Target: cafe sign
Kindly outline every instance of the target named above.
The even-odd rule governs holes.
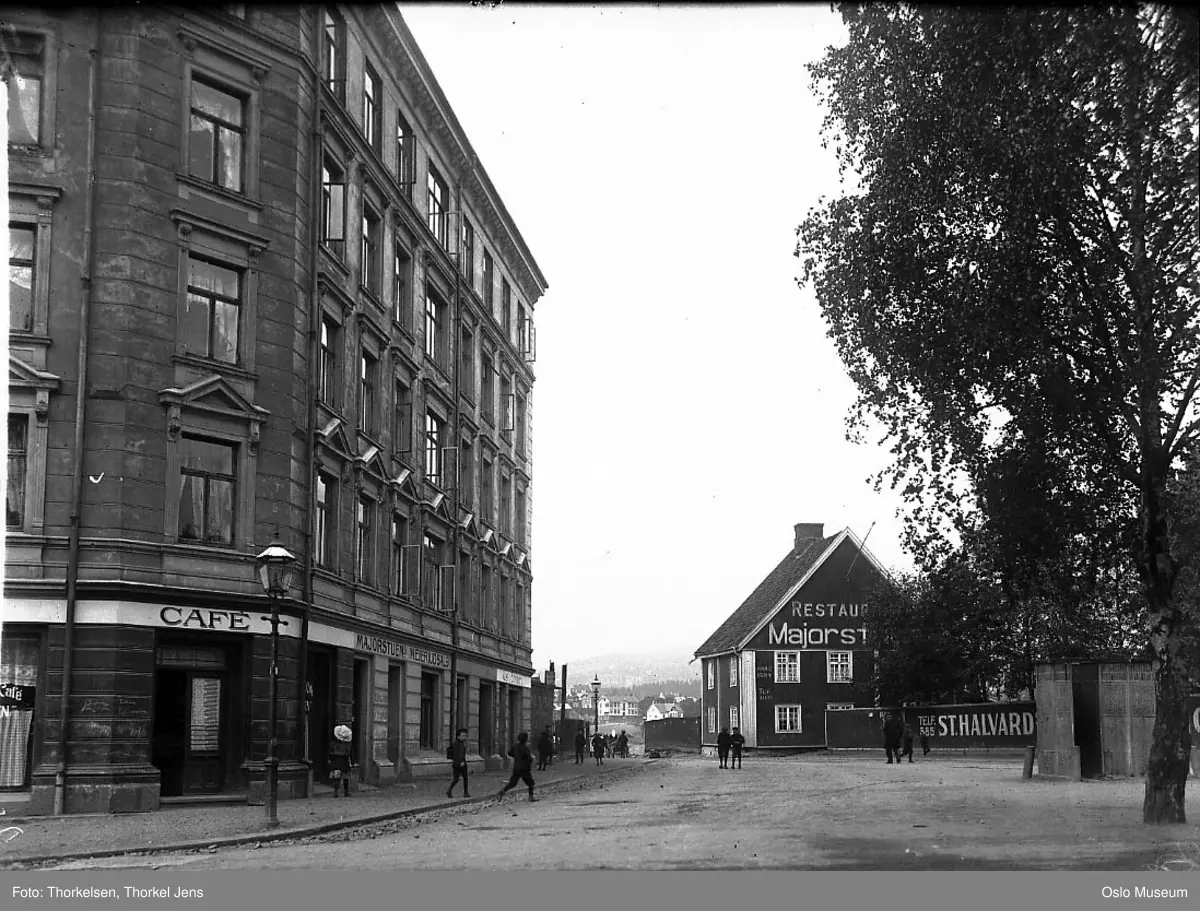
[[[0,684],[0,709],[30,710],[34,709],[36,690],[35,686],[11,683]]]

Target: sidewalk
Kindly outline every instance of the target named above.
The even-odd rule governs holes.
[[[471,800],[461,798],[461,783],[452,799],[445,798],[450,776],[448,762],[446,777],[378,788],[353,782],[350,798],[334,797],[330,786],[317,783],[313,799],[280,800],[277,809],[279,827],[269,830],[265,826],[265,808],[260,805],[191,805],[166,807],[149,813],[17,817],[13,815],[0,816],[0,868],[12,865],[73,858],[110,856],[132,852],[192,849],[309,836],[363,822],[385,819],[450,805],[481,802],[495,798],[496,793],[508,780],[509,772],[500,771],[471,775]],[[539,794],[545,788],[552,792],[574,781],[641,768],[648,761],[641,758],[606,759],[600,769],[590,757],[581,765],[568,756],[567,762],[557,761],[546,772],[533,771]],[[525,785],[520,784],[504,798],[515,803],[527,801]]]

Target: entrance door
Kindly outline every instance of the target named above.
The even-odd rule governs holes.
[[[494,732],[494,713],[493,708],[494,690],[490,684],[480,683],[478,737],[480,753],[486,758],[495,755]]]
[[[152,745],[152,762],[161,772],[161,795],[166,796],[221,792],[225,782],[223,752],[227,694],[226,674],[220,672],[187,670],[160,666],[156,671],[154,734]]]
[[[1099,677],[1099,666],[1095,664],[1078,664],[1074,666],[1073,695],[1075,743],[1079,750],[1081,777],[1086,778],[1102,778],[1104,772],[1100,725],[1101,725]]]
[[[330,655],[322,650],[310,650],[307,656],[306,686],[311,688],[307,718],[307,737],[308,755],[312,763],[314,781],[326,782],[328,778],[328,749],[332,734],[332,695],[330,687]]]

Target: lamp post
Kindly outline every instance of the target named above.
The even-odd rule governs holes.
[[[591,683],[593,693],[594,713],[594,733],[599,733],[599,715],[598,704],[601,682],[597,673]]]
[[[279,628],[280,624],[287,625],[279,616],[279,602],[288,595],[296,558],[282,545],[276,533],[275,538],[255,560],[261,584],[271,603],[271,615],[261,618],[271,623],[271,654],[269,688],[269,741],[266,762],[267,792],[265,801],[267,829],[278,826],[277,809],[278,783],[277,730],[277,689]]]

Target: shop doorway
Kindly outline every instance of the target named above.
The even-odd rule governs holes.
[[[480,753],[485,759],[495,755],[494,730],[494,691],[492,685],[485,683],[481,683],[479,689],[478,741]]]
[[[203,646],[167,640],[157,647],[156,660],[151,761],[161,772],[160,793],[164,797],[219,793],[236,780],[244,756],[230,748],[236,723],[230,691],[239,687],[241,677],[233,646],[221,645]]]
[[[310,649],[307,655],[306,677],[307,705],[305,742],[308,756],[312,764],[314,782],[326,782],[328,778],[328,748],[334,725],[332,714],[332,694],[330,684],[331,655],[325,650]]]

